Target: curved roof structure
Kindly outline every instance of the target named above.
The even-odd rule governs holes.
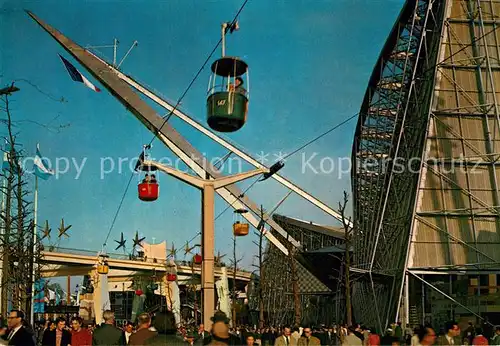
[[[353,285],[353,303],[355,319],[371,326],[378,326],[381,330],[395,320],[413,324],[431,323],[438,329],[450,318],[465,319],[489,317],[491,323],[500,323],[500,285],[500,182],[500,28],[500,2],[491,0],[408,0],[389,36],[372,74],[362,106],[354,140],[352,182],[354,201],[353,275],[357,276]]]
[[[365,273],[353,286],[353,302],[355,315],[366,324],[383,328],[394,318],[397,294],[401,286],[416,188],[420,162],[412,159],[421,157],[435,70],[434,66],[441,29],[442,2],[407,0],[381,52],[370,79],[361,108],[354,139],[352,155],[353,164],[352,185],[354,199],[355,233],[353,238],[354,260],[353,266],[358,273]]]

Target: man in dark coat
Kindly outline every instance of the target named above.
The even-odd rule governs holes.
[[[100,346],[121,346],[126,345],[124,331],[115,327],[115,319],[114,312],[107,310],[103,312],[104,324],[99,327],[95,329],[92,339],[92,346]]]
[[[42,346],[54,346],[58,345],[63,346],[67,346],[71,344],[71,333],[65,329],[66,325],[65,319],[61,317],[56,320],[56,329],[52,330],[48,329],[44,332],[42,342]],[[59,344],[57,342],[58,337],[61,340]]]
[[[151,325],[151,316],[147,313],[143,313],[138,316],[138,327],[137,331],[130,336],[129,339],[128,345],[139,346],[144,345],[147,340],[151,338],[156,336],[158,333],[149,329]]]
[[[175,317],[173,313],[169,311],[162,311],[157,313],[153,322],[154,327],[158,333],[158,335],[152,338],[148,339],[145,343],[145,345],[155,346],[174,345],[187,345],[181,337],[176,335],[177,330],[176,328]]]
[[[32,334],[23,326],[24,313],[18,310],[12,310],[8,318],[8,325],[9,329],[7,335],[8,345],[23,346],[35,346],[34,338]]]

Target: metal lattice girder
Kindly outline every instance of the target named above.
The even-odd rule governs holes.
[[[292,236],[299,240],[307,251],[296,256],[297,270],[299,274],[299,292],[301,303],[302,323],[314,324],[325,323],[330,324],[343,319],[345,305],[342,300],[341,287],[341,275],[342,271],[340,267],[330,267],[329,263],[322,266],[314,266],[315,261],[310,263],[303,256],[308,252],[312,259],[316,256],[323,256],[334,259],[333,253],[329,250],[323,254],[321,250],[335,248],[340,249],[345,245],[344,234],[341,227],[335,229],[280,215],[274,214],[273,219],[278,223]],[[273,247],[267,247],[265,254],[265,260],[266,264],[263,269],[262,277],[267,278],[263,282],[264,307],[268,324],[281,325],[294,323],[294,314],[292,282],[290,259]],[[280,240],[285,241],[281,236],[277,235]],[[316,260],[323,259],[325,257],[317,257]],[[336,255],[342,258],[342,253]],[[339,259],[339,266],[343,262]]]
[[[366,272],[366,280],[355,283],[353,289],[355,314],[365,322],[383,329],[395,315],[397,310],[397,294],[401,286],[406,255],[405,249],[408,243],[412,208],[419,174],[408,168],[397,171],[399,163],[407,164],[412,158],[421,156],[433,82],[435,58],[441,30],[442,2],[430,0],[407,0],[384,46],[370,80],[361,109],[353,146],[353,157],[352,184],[354,200],[355,230],[353,259],[355,268]],[[390,275],[394,279],[382,281],[373,278],[377,275]],[[372,309],[365,309],[363,298],[373,302]]]
[[[199,176],[204,177],[208,174],[215,179],[222,176],[201,153],[197,150],[169,124],[132,90],[130,86],[119,78],[116,74],[111,71],[107,65],[83,48],[46,23],[41,20],[32,13],[27,13],[66,50],[77,60],[97,79],[132,113],[171,150]],[[245,196],[241,197],[243,193],[237,186],[232,185],[217,190],[218,194],[235,209],[242,209],[246,207],[253,211],[256,215],[260,214],[259,207]],[[299,243],[291,237],[276,223],[265,214],[267,223],[294,246],[299,247]],[[281,244],[271,232],[264,230],[266,237],[284,253],[288,254],[287,248]],[[242,214],[256,229],[260,221],[251,213]]]

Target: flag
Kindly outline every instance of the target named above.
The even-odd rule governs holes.
[[[16,167],[12,170],[11,165],[10,152],[11,154],[11,146],[10,144],[6,142],[3,158],[2,169],[3,171],[14,171],[11,173],[15,173],[16,171],[15,169]],[[19,160],[19,167],[21,167],[21,163]]]
[[[60,55],[59,55],[67,70],[69,74],[74,81],[83,83],[88,87],[93,90],[97,92],[100,92],[101,90],[90,82],[87,78],[76,69],[70,62]]]
[[[34,308],[34,313],[43,313],[45,312],[44,307],[45,309],[45,280],[43,279],[39,279],[35,281],[35,292],[33,293],[34,301],[33,310]]]
[[[2,170],[6,171],[10,170],[9,153],[8,153],[9,151],[7,147],[4,152],[3,158],[2,169]]]
[[[37,146],[36,155],[34,161],[34,174],[38,177],[44,180],[47,180],[50,176],[54,175],[54,171],[50,169],[47,160],[43,158]]]

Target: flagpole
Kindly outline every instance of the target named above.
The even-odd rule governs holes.
[[[34,321],[35,299],[36,295],[35,288],[36,273],[35,258],[36,253],[37,231],[37,222],[38,200],[38,177],[35,173],[35,180],[34,203],[34,216],[33,239],[33,252],[32,287],[32,299],[30,319],[31,326],[34,327]],[[39,150],[39,144],[37,143],[36,149]]]

